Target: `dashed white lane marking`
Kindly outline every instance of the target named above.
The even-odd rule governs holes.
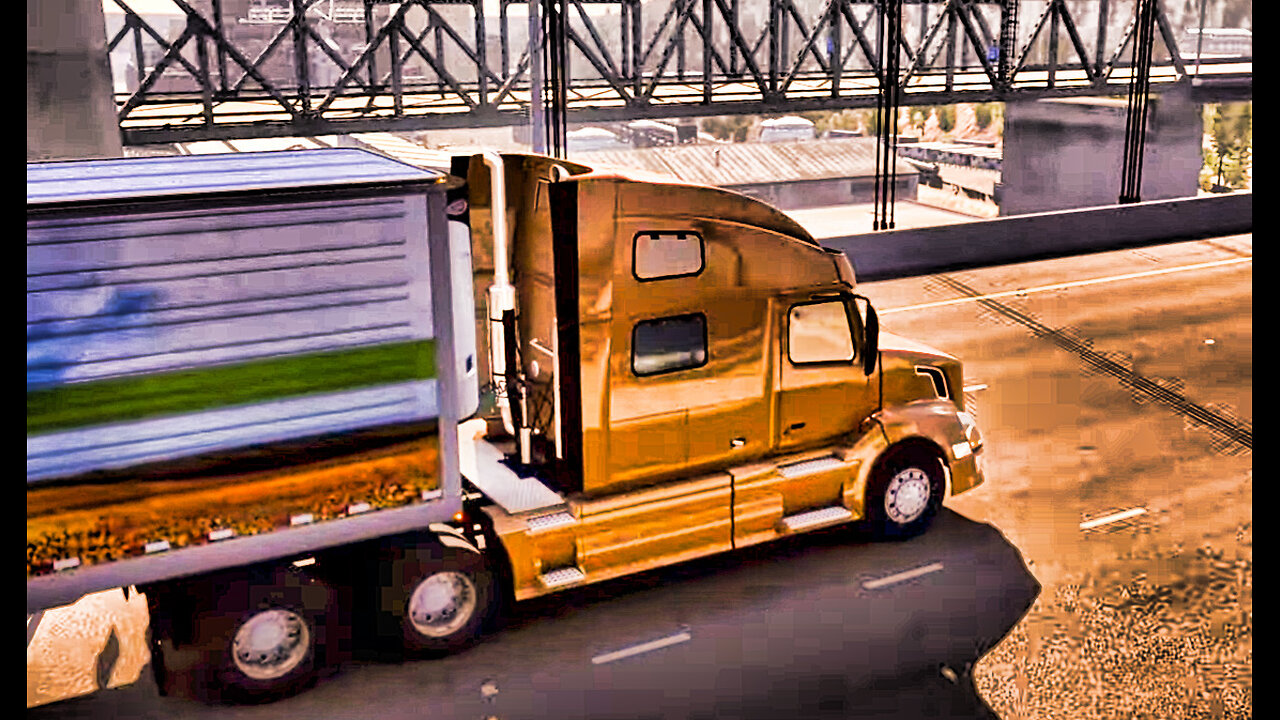
[[[1144,508],[1134,508],[1091,520],[1080,523],[1080,529],[1085,530],[1144,514],[1148,511]]]
[[[1048,285],[1032,288],[1024,288],[1008,291],[893,308],[878,310],[881,315],[976,302],[981,300],[1024,295],[1126,280],[1235,264],[1252,262],[1252,257],[1246,257],[1199,263],[1169,268]]]
[[[943,568],[942,563],[933,563],[928,565],[905,571],[879,579],[862,583],[865,589],[871,590],[906,581],[923,575],[942,570]]]
[[[592,657],[591,663],[595,665],[605,664],[628,657],[652,651],[691,640],[691,635],[687,632],[681,632],[677,634]]]

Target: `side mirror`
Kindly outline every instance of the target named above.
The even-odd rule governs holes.
[[[862,366],[865,375],[869,376],[873,374],[878,360],[878,318],[873,306],[868,298],[858,295],[852,295],[849,301],[855,313],[862,322],[863,331],[858,350],[862,359]],[[865,304],[866,309],[864,314],[861,305]]]
[[[864,374],[869,376],[874,373],[878,359],[878,317],[871,302],[867,299],[866,338],[863,359]]]

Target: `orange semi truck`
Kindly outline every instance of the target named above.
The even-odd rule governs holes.
[[[720,189],[632,177],[542,156],[492,154],[455,158],[449,173],[423,170],[355,149],[28,164],[27,236],[27,613],[69,603],[89,592],[136,585],[149,599],[152,665],[162,692],[188,683],[243,697],[295,692],[366,633],[390,640],[398,652],[449,652],[471,643],[499,605],[831,525],[861,521],[882,537],[908,536],[925,529],[945,498],[982,483],[982,436],[963,403],[961,362],[941,351],[880,331],[871,302],[855,293],[854,267],[842,253],[823,248],[793,220],[760,201]]]

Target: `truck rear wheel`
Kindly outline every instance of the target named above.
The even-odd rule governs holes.
[[[226,574],[197,581],[169,594],[170,604],[157,597],[162,607],[154,608],[151,640],[153,669],[160,693],[188,695],[207,701],[259,701],[289,696],[311,685],[319,669],[329,666],[328,656],[339,630],[334,590],[324,582],[287,567]],[[175,623],[186,627],[176,632]]]
[[[428,543],[404,547],[384,566],[387,574],[379,589],[378,605],[383,627],[394,632],[403,639],[403,649],[410,654],[452,652],[468,646],[476,640],[490,616],[497,597],[493,578],[482,555],[468,549]]]
[[[942,458],[936,453],[919,446],[910,446],[898,449],[891,449],[872,472],[867,495],[867,518],[872,532],[878,537],[886,539],[912,537],[924,531],[932,521],[941,506],[945,488]]]

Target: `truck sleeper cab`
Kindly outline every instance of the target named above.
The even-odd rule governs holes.
[[[489,434],[481,423],[464,424],[462,474],[492,501],[481,508],[508,561],[512,597],[519,600],[820,527],[864,518],[885,536],[911,535],[925,528],[946,493],[961,492],[983,482],[977,459],[982,440],[963,406],[960,363],[946,354],[879,331],[871,303],[854,294],[854,271],[842,254],[822,249],[796,222],[761,202],[715,188],[639,179],[532,156],[503,156],[502,162],[473,160],[468,169],[474,253],[477,259],[508,251],[516,304],[502,377],[520,426]],[[493,241],[488,185],[501,182],[513,228],[507,243]],[[515,462],[502,463],[502,439]],[[551,398],[532,410],[531,397]],[[536,485],[542,492],[516,492]]]

